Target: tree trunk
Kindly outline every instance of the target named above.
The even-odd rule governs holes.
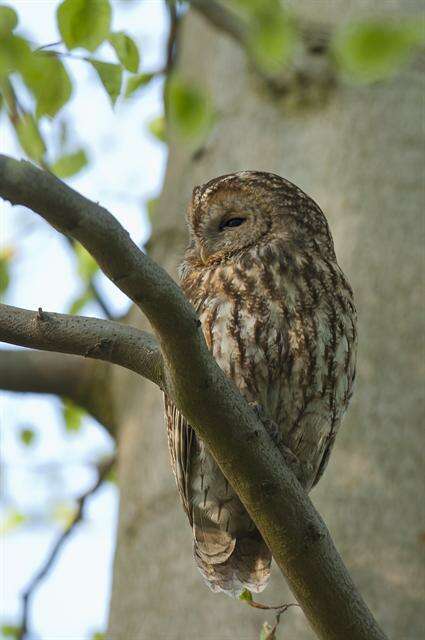
[[[150,254],[173,274],[185,245],[184,212],[193,186],[216,176],[244,168],[273,171],[295,182],[318,202],[328,216],[340,263],[354,287],[359,315],[360,348],[357,386],[354,399],[338,438],[327,472],[312,497],[363,595],[389,637],[418,640],[423,634],[423,583],[419,558],[424,542],[424,512],[418,487],[422,436],[419,377],[424,360],[419,357],[421,326],[417,311],[421,304],[418,274],[423,273],[424,241],[420,236],[423,199],[422,168],[422,143],[419,139],[424,76],[415,64],[391,81],[365,87],[343,84],[302,95],[293,86],[286,98],[272,96],[248,70],[245,55],[228,37],[220,34],[192,12],[184,19],[179,66],[185,76],[205,86],[213,97],[218,114],[217,126],[201,153],[172,139],[164,190],[157,210]],[[257,639],[265,615],[227,597],[209,592],[192,561],[192,535],[179,501],[168,459],[161,393],[152,384],[116,368],[114,391],[121,430],[119,438],[119,477],[121,503],[108,638],[115,640],[144,640],[148,638]],[[346,17],[348,5],[361,5],[362,14],[376,10],[420,11],[420,2],[358,3],[336,0],[320,3],[321,19],[331,24]],[[281,636],[301,640],[315,637],[301,611],[293,607],[282,617]],[[270,604],[294,601],[277,570],[261,600]],[[312,2],[298,2],[296,10],[310,10]],[[130,321],[141,325],[140,313],[133,311]]]

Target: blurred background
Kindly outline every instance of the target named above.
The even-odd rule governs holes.
[[[318,0],[314,1],[244,0],[175,2],[166,0],[15,0],[0,4],[0,151],[17,158],[27,157],[111,211],[147,251],[174,275],[185,245],[184,212],[193,186],[223,173],[244,169],[272,170],[295,182],[319,203],[329,219],[339,259],[355,290],[360,322],[359,376],[354,402],[338,440],[327,474],[312,496],[361,591],[389,636],[412,640],[423,637],[425,523],[423,501],[423,286],[418,275],[423,272],[424,141],[423,136],[424,7],[420,1]],[[1,638],[81,640],[167,638],[265,639],[274,618],[207,591],[191,559],[191,534],[181,510],[168,463],[160,393],[150,384],[119,368],[107,369],[108,411],[90,412],[73,397],[29,393],[10,380],[7,347],[0,351],[1,493]],[[125,297],[106,279],[88,254],[28,210],[0,202],[0,289],[3,302],[20,307],[111,318],[147,327]],[[310,639],[314,637],[301,612],[292,608],[282,620],[276,638]],[[269,603],[292,600],[284,581],[276,572],[262,600]]]
[[[13,637],[12,631],[19,626],[22,606],[22,593],[50,556],[51,549],[75,513],[76,501],[96,481],[96,465],[115,453],[115,442],[94,419],[75,405],[52,396],[0,392],[2,488],[1,526],[2,580],[0,604],[3,637]],[[67,58],[66,66],[73,88],[73,96],[54,118],[44,118],[38,122],[49,159],[70,158],[70,166],[64,170],[69,184],[92,199],[98,200],[118,217],[139,244],[144,244],[150,233],[148,205],[161,191],[167,152],[166,145],[149,130],[163,115],[163,78],[154,78],[143,90],[143,98],[132,96],[113,107],[109,96],[92,67],[83,60]],[[113,473],[87,504],[83,523],[77,527],[34,596],[31,609],[32,638],[96,638],[106,627],[117,519],[118,497],[116,482]],[[106,317],[104,311],[89,292],[87,278],[92,278],[112,314],[119,315],[128,311],[129,301],[91,264],[87,264],[87,255],[77,254],[65,239],[38,217],[2,202],[0,229],[3,302],[11,305]],[[113,31],[125,30],[143,50],[142,69],[152,71],[164,67],[169,19],[165,3],[159,2],[123,2],[113,3]],[[19,33],[34,47],[51,43],[60,39],[55,17],[59,2],[30,0],[8,3],[19,15]],[[18,158],[28,156],[7,109],[9,105],[3,103],[0,118],[0,151]],[[34,114],[36,101],[18,76],[13,79],[20,108]],[[105,42],[95,53],[101,60],[116,62],[113,48]],[[37,133],[27,143],[30,153],[37,150]],[[88,569],[83,578],[81,567]]]

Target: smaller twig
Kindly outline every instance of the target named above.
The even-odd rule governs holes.
[[[250,49],[249,43],[250,35],[250,22],[245,22],[225,6],[215,0],[188,0],[189,4],[213,26],[230,37],[244,49],[252,69],[255,73],[265,84],[274,95],[284,95],[288,89],[288,80],[273,72],[268,72],[260,67]],[[305,49],[311,54],[318,56],[327,56],[329,49],[329,44],[331,37],[331,31],[326,26],[308,21],[297,21],[297,28]],[[301,84],[305,83],[306,74],[303,69],[292,67],[293,78]],[[318,80],[326,79],[326,84],[330,83],[327,70],[325,74],[321,69]]]
[[[16,132],[20,121],[30,113],[21,105],[11,82],[7,77],[1,85],[2,92],[7,106],[9,119]],[[43,158],[39,158],[36,163],[42,168],[49,171],[49,166]]]
[[[280,615],[285,612],[289,608],[294,606],[299,607],[300,605],[296,603],[285,603],[277,606],[265,605],[261,603],[257,602],[253,600],[247,600],[248,605],[254,608],[265,610],[273,610],[278,611]]]
[[[166,55],[165,74],[169,74],[173,68],[176,56],[177,42],[180,18],[177,10],[176,3],[172,0],[166,0],[166,4],[168,11],[170,22],[169,32],[168,34],[166,50]]]
[[[222,5],[214,0],[189,0],[189,4],[197,11],[201,14],[212,24],[221,31],[226,33],[242,46],[246,47],[247,31],[241,20],[234,14]]]
[[[252,599],[252,593],[246,588],[240,597],[240,599],[247,603],[250,607],[263,610],[270,611],[276,611],[275,625],[272,628],[268,623],[264,623],[263,629],[267,627],[265,630],[267,634],[267,640],[275,640],[275,633],[280,622],[280,618],[282,614],[286,612],[290,607],[299,607],[300,605],[296,603],[284,603],[280,605],[275,606],[267,605],[257,602]]]
[[[61,40],[43,45],[40,46],[35,49],[34,48],[34,53],[45,50],[46,49],[55,46],[61,45],[62,43],[62,41]]]
[[[265,605],[252,600],[247,599],[246,601],[248,605],[254,608],[265,610],[275,610],[276,612],[275,624],[270,630],[267,635],[268,640],[274,640],[276,631],[280,622],[281,616],[291,607],[300,607],[300,605],[296,603],[287,603],[277,606]]]
[[[256,75],[268,86],[272,88],[272,81],[270,77],[262,71],[249,51],[248,41],[249,33],[247,25],[232,12],[215,0],[188,0],[189,4],[212,25],[220,31],[225,33],[243,48],[249,60],[251,66]]]
[[[85,62],[92,62],[93,59],[88,56],[81,55],[75,54],[67,51],[49,50],[51,51],[44,51],[45,55],[52,55],[58,57],[66,57],[75,60]],[[168,70],[166,64],[165,66],[155,70],[150,71],[148,70],[143,72],[153,76],[159,76],[167,74]],[[45,47],[49,46],[53,46],[61,43],[53,43],[50,45],[45,45]],[[35,50],[34,53],[41,50],[43,53],[43,47]]]
[[[31,601],[35,591],[46,576],[52,567],[65,542],[72,533],[77,524],[83,519],[85,505],[87,501],[100,487],[115,463],[115,456],[104,462],[98,465],[98,476],[93,486],[81,495],[77,501],[77,506],[76,511],[71,521],[57,539],[44,563],[40,569],[30,582],[22,596],[23,605],[22,612],[22,618],[18,636],[18,640],[23,640],[30,637],[28,621]]]
[[[291,607],[292,606],[301,606],[295,603],[291,603],[286,605],[281,609],[281,610],[277,612],[276,616],[276,620],[274,625],[270,633],[270,639],[275,638],[275,634],[278,627],[280,623],[280,619],[283,613],[285,613],[287,609]]]
[[[112,311],[97,287],[93,280],[90,280],[89,288],[95,300],[103,312],[107,319],[113,320],[117,319],[115,315]]]
[[[95,282],[91,278],[89,285],[89,289],[93,296],[93,297],[105,315],[108,320],[114,320],[115,316],[107,303],[102,295],[99,291]],[[66,235],[66,240],[73,250],[75,247],[76,243],[73,239]]]
[[[51,55],[61,57],[65,57],[76,60],[83,61],[90,61],[90,58],[86,56],[76,54],[66,51],[48,50],[50,51],[44,51],[43,53],[50,56]]]
[[[25,115],[25,111],[20,104],[17,97],[12,84],[10,80],[7,78],[2,81],[0,86],[1,92],[4,98],[5,103],[8,111],[9,118],[13,126],[16,127],[21,118],[21,117]]]

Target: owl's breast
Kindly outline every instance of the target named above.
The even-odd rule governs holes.
[[[268,261],[262,253],[257,252],[241,262],[225,263],[198,273],[191,289],[191,300],[199,314],[206,341],[220,367],[234,382],[246,399],[261,403],[269,416],[302,445],[299,435],[305,432],[305,422],[323,425],[314,427],[317,439],[329,432],[329,425],[338,425],[351,395],[355,364],[355,314],[351,291],[338,267],[316,256],[276,253],[268,256]]]
[[[280,303],[270,298],[250,271],[243,272],[233,266],[216,268],[207,278],[203,290],[206,294],[196,301],[199,315],[206,341],[220,367],[235,383],[238,388],[249,401],[265,402],[264,394],[271,392],[273,380],[278,376],[287,341]]]

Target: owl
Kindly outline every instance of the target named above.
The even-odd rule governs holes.
[[[198,313],[206,342],[218,364],[249,403],[254,406],[282,453],[282,460],[290,461],[299,480],[307,492],[317,483],[327,465],[337,432],[352,395],[356,354],[356,314],[351,287],[337,263],[331,234],[324,215],[316,203],[295,185],[275,174],[256,171],[244,171],[215,178],[194,190],[187,214],[190,241],[179,271],[182,289]],[[206,582],[213,591],[239,596],[245,588],[257,593],[264,589],[270,574],[271,554],[258,530],[207,448],[171,401],[165,397],[165,410],[172,466],[181,500],[193,533],[195,560]]]

